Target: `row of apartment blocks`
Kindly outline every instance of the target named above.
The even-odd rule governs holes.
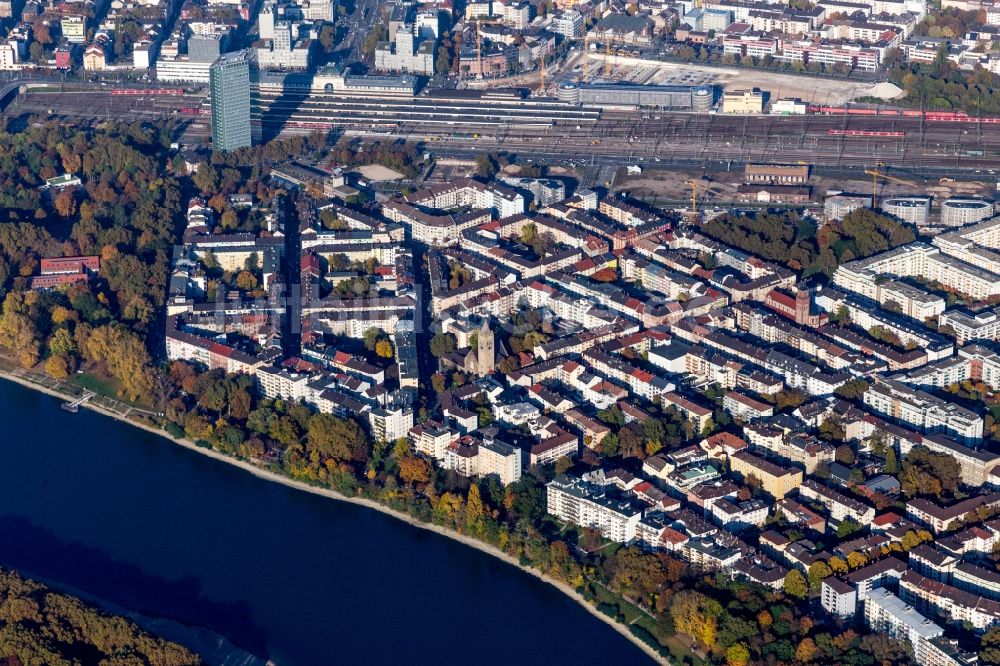
[[[975,259],[976,265],[967,262],[973,258],[970,254],[960,253],[949,245],[936,247],[920,242],[915,242],[866,259],[853,261],[838,268],[834,275],[834,284],[855,293],[879,301],[877,278],[884,274],[900,277],[918,278],[939,283],[973,299],[984,300],[991,296],[1000,294],[1000,275],[980,267],[983,263],[981,258]]]
[[[863,402],[874,411],[912,426],[926,434],[944,433],[952,436],[963,442],[970,443],[978,442],[982,439],[984,424],[982,416],[957,404],[940,399],[935,396],[892,379],[879,377],[864,395]]]
[[[580,478],[562,474],[547,485],[547,505],[549,513],[566,522],[599,530],[606,538],[623,543],[637,543],[648,549],[668,550],[678,554],[696,570],[725,570],[732,576],[740,576],[776,589],[780,586],[787,570],[745,544],[727,528],[762,524],[768,513],[767,504],[755,501],[739,502],[735,501],[736,487],[728,482],[721,484],[702,484],[704,495],[713,498],[709,505],[699,504],[697,491],[693,489],[688,498],[704,508],[709,516],[723,527],[716,527],[691,510],[680,508],[680,502],[663,497],[650,483],[620,470],[607,473],[601,470]]]
[[[913,606],[898,597],[885,588],[877,588],[865,602],[865,620],[870,629],[907,642],[912,646],[914,660],[923,666],[974,666],[978,661],[977,655],[962,651],[953,640],[945,638],[943,629],[931,620],[915,610]]]

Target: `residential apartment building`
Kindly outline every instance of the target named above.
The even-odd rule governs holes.
[[[547,512],[562,520],[576,525],[598,529],[606,539],[626,544],[636,538],[638,525],[643,513],[642,507],[630,499],[612,496],[613,491],[607,486],[602,486],[563,474],[547,484]]]
[[[865,622],[872,631],[884,633],[895,638],[909,642],[913,649],[916,663],[928,665],[933,663],[929,657],[929,646],[932,639],[942,636],[944,632],[942,628],[915,610],[908,604],[883,588],[874,591],[866,600],[864,606]]]
[[[863,396],[864,403],[876,412],[910,425],[926,433],[946,433],[952,435],[961,441],[972,442],[981,440],[983,435],[983,420],[981,416],[957,404],[945,401],[930,394],[910,387],[898,381],[886,378],[877,378],[874,384]]]
[[[801,470],[792,468],[784,467],[744,451],[740,451],[729,457],[730,466],[733,472],[741,474],[744,479],[752,477],[758,480],[764,490],[779,500],[802,484],[803,475]]]
[[[923,576],[914,571],[907,571],[900,579],[900,595],[904,601],[927,612],[932,613],[945,619],[950,623],[970,625],[975,631],[980,632],[1000,623],[1000,602],[987,598]]]
[[[504,486],[517,481],[521,475],[522,451],[506,443],[486,438],[481,439],[466,435],[450,444],[445,450],[444,467],[467,477],[482,477],[495,475]]]
[[[799,495],[815,500],[827,508],[830,513],[830,517],[839,522],[847,518],[851,519],[857,524],[863,526],[870,524],[875,517],[875,508],[848,496],[813,479],[806,479],[799,488]]]
[[[857,590],[853,587],[837,577],[832,576],[823,580],[821,584],[820,597],[822,607],[828,612],[841,618],[853,618],[857,609]]]
[[[981,507],[989,509],[1000,507],[1000,493],[992,493],[988,495],[978,495],[952,504],[948,506],[942,506],[924,498],[916,498],[909,501],[906,510],[907,516],[916,522],[929,527],[937,534],[949,530],[954,522],[963,519]]]
[[[460,437],[461,432],[433,421],[427,421],[411,428],[408,434],[410,442],[416,452],[428,456],[437,461],[443,461],[448,446]]]

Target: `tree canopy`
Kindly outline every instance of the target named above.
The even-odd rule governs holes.
[[[101,664],[147,664],[151,666],[185,666],[201,664],[200,658],[184,647],[147,633],[130,620],[100,611],[76,598],[53,591],[43,584],[22,577],[16,572],[0,569],[0,657],[17,659],[13,663],[58,666],[84,663]]]

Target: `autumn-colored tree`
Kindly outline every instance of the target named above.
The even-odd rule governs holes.
[[[582,583],[582,571],[580,566],[573,558],[566,543],[560,540],[556,540],[551,543],[549,547],[548,560],[548,569],[551,574],[569,583],[575,587]]]
[[[55,198],[53,203],[57,213],[63,218],[67,218],[75,214],[76,210],[76,201],[74,197],[74,191],[70,188],[65,188]]]
[[[236,278],[236,286],[243,291],[253,291],[257,286],[258,282],[256,277],[251,273],[244,270],[239,273]]]
[[[422,458],[416,456],[408,455],[398,460],[400,478],[406,483],[413,484],[425,484],[429,482],[431,470],[430,464]]]
[[[699,592],[692,590],[684,590],[674,595],[670,608],[671,617],[678,632],[689,636],[702,646],[710,649],[715,645],[718,623],[718,619],[722,614],[723,610],[718,601]]]
[[[432,388],[437,393],[443,393],[446,389],[446,383],[445,376],[440,373],[434,373],[431,378]]]
[[[819,589],[822,580],[830,576],[832,572],[831,568],[826,562],[819,560],[810,565],[807,572],[810,588],[814,591]]]
[[[455,338],[452,334],[443,333],[433,336],[430,342],[430,349],[432,354],[435,358],[439,358],[448,354],[455,350],[456,343]]]
[[[465,524],[467,532],[476,535],[481,534],[484,524],[485,509],[482,500],[478,485],[474,483],[470,487],[467,498],[465,512]]]
[[[47,22],[40,18],[37,18],[32,24],[32,34],[34,38],[40,45],[45,46],[53,43],[49,26]]]
[[[387,339],[382,339],[377,342],[375,348],[376,353],[379,357],[389,359],[393,358],[394,353],[392,343]]]
[[[30,306],[21,292],[14,291],[7,293],[0,318],[0,343],[16,354],[22,366],[27,367],[32,367],[38,363],[41,353],[41,343],[39,334],[30,313]]]
[[[236,229],[239,223],[239,219],[233,210],[227,209],[222,215],[220,219],[220,225],[224,231],[231,231]]]
[[[864,554],[857,551],[851,551],[847,557],[847,563],[850,569],[857,569],[867,565],[868,559]]]
[[[64,357],[76,353],[76,344],[73,336],[67,328],[61,327],[54,330],[48,341],[49,352],[51,355]]]
[[[980,646],[979,654],[981,663],[985,666],[995,666],[1000,665],[1000,627],[994,625],[982,636]]]
[[[96,327],[89,332],[84,350],[87,358],[96,363],[104,363],[109,373],[120,381],[125,391],[134,398],[149,397],[152,386],[149,355],[142,340],[133,332],[121,324],[113,323]]]
[[[812,638],[806,637],[801,641],[796,649],[795,656],[796,660],[803,663],[808,663],[814,661],[820,656],[820,652],[815,642]]]
[[[307,449],[314,451],[324,458],[331,458],[346,462],[364,460],[367,450],[367,436],[355,420],[351,419],[343,419],[327,414],[315,414],[308,418],[307,435]]]
[[[463,500],[461,496],[450,492],[444,492],[438,499],[434,508],[435,516],[439,522],[447,522],[453,525],[463,507]]]
[[[791,596],[797,598],[802,599],[806,597],[809,591],[809,587],[805,578],[798,569],[793,568],[786,574],[783,585],[784,591]]]
[[[218,174],[214,167],[207,163],[201,163],[192,179],[195,186],[205,194],[213,194],[217,191]]]
[[[833,555],[828,561],[828,565],[831,571],[835,574],[844,574],[848,572],[848,567],[842,558]]]
[[[51,377],[58,379],[66,379],[69,375],[69,366],[66,359],[61,356],[50,356],[45,363],[45,372]]]
[[[650,604],[666,583],[666,573],[664,562],[657,556],[637,548],[626,548],[617,552],[610,566],[612,574],[610,583],[611,587],[632,599],[644,604]]]
[[[750,651],[743,643],[737,643],[730,646],[726,651],[726,660],[727,666],[746,666],[750,660]]]
[[[251,397],[249,392],[243,387],[232,392],[229,398],[228,405],[230,416],[241,421],[245,421],[249,415],[251,407]]]

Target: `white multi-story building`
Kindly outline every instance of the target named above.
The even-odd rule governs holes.
[[[378,441],[391,443],[405,437],[414,424],[414,416],[413,411],[410,407],[398,408],[387,408],[375,407],[367,411],[369,426],[373,437]]]
[[[933,280],[976,299],[984,300],[990,296],[1000,294],[1000,275],[983,267],[982,252],[976,252],[974,256],[963,249],[980,243],[958,232],[936,237],[935,247],[922,243],[912,243],[869,258],[850,262],[839,267],[833,277],[834,284],[871,299],[884,302],[879,296],[880,284],[874,279],[881,275],[907,276]],[[996,266],[1000,270],[1000,260]]]
[[[469,436],[465,436],[451,443],[445,450],[444,465],[445,469],[452,469],[466,477],[496,475],[504,486],[517,481],[521,475],[522,451],[508,444],[491,439],[479,439]]]
[[[941,223],[945,226],[962,226],[979,222],[992,217],[994,213],[994,204],[987,200],[975,198],[950,198],[941,203]]]
[[[433,75],[435,63],[435,39],[421,39],[414,25],[404,25],[397,30],[394,42],[385,42],[378,45],[375,51],[375,68],[380,71],[397,72],[425,75]]]
[[[900,595],[905,602],[947,618],[957,624],[969,624],[974,630],[983,631],[994,625],[1000,624],[1000,603],[923,576],[912,570],[904,573],[900,581]],[[923,663],[919,658],[918,644],[913,644],[918,663]]]
[[[941,313],[938,318],[938,327],[948,327],[953,330],[957,341],[961,344],[977,340],[995,340],[1000,339],[1000,307],[992,310],[984,310],[974,313],[959,309],[954,309]]]
[[[608,496],[608,487],[590,483],[578,478],[565,475],[560,475],[547,484],[547,512],[562,520],[573,524],[600,530],[603,536],[610,540],[626,544],[636,539],[636,531],[643,514],[643,508],[629,499],[612,498]]]
[[[913,607],[883,588],[873,591],[865,601],[864,614],[866,623],[873,631],[887,634],[895,638],[908,641],[913,648],[915,661],[919,664],[928,664],[928,645],[931,639],[942,636],[944,632],[942,628],[916,611]]]
[[[813,479],[806,479],[799,488],[799,495],[812,499],[825,506],[834,520],[839,521],[850,518],[859,525],[864,526],[870,524],[875,517],[875,508],[847,496],[832,488],[826,486]]]
[[[18,70],[22,67],[20,54],[16,42],[7,40],[0,42],[0,70]]]
[[[886,378],[879,378],[864,395],[863,402],[877,412],[913,426],[925,433],[945,433],[950,434],[963,441],[977,441],[983,439],[983,420],[981,416],[957,404],[945,401],[930,394],[910,387],[900,382]]]
[[[171,57],[162,54],[157,62],[156,72],[157,80],[163,82],[184,82],[209,83],[210,77],[211,62],[203,62],[191,61],[187,55],[179,55]]]
[[[1000,388],[1000,354],[982,345],[972,344],[958,349],[956,356],[940,360],[896,377],[896,379],[912,385],[942,388],[968,380],[984,383],[995,389]]]
[[[927,224],[930,212],[931,198],[924,196],[897,196],[883,200],[881,207],[883,211],[902,220],[919,227]]]
[[[857,590],[839,578],[832,576],[823,580],[821,584],[821,605],[828,612],[839,617],[853,618],[857,609]]]
[[[257,373],[258,386],[262,394],[268,398],[279,399],[293,402],[304,401],[311,397],[312,393],[308,385],[311,377],[307,374],[294,372],[286,368],[269,367],[261,367]]]

